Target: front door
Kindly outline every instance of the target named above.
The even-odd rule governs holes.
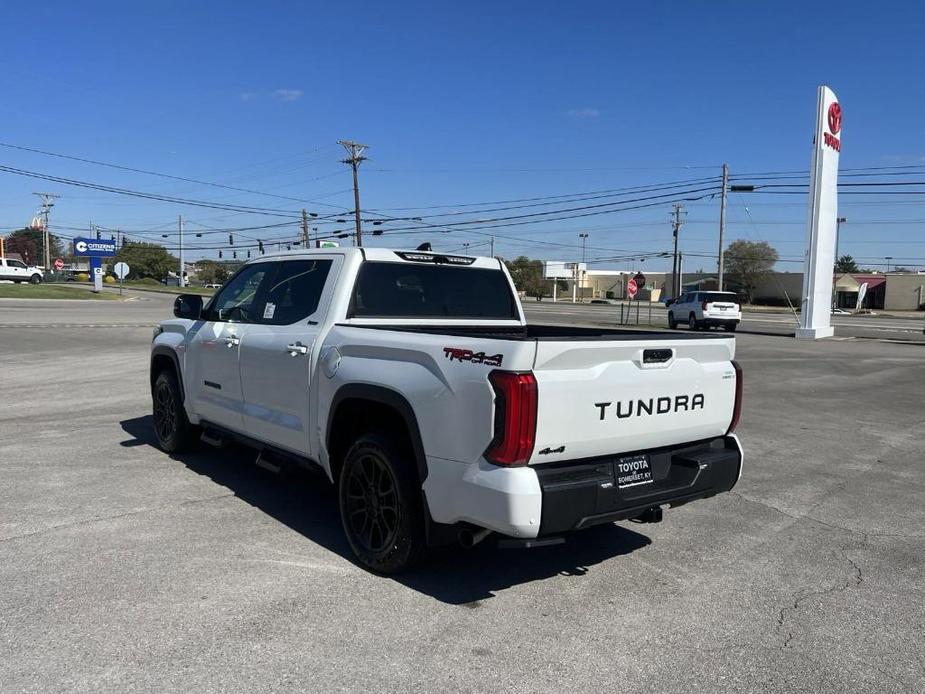
[[[205,308],[203,318],[194,325],[188,336],[185,389],[191,400],[193,412],[207,422],[243,432],[243,400],[240,375],[240,346],[248,330],[252,328],[255,315],[261,312],[265,282],[274,271],[275,263],[255,263],[244,267],[231,279]]]
[[[312,456],[311,431],[311,380],[317,357],[317,340],[329,303],[339,258],[315,256],[309,259],[292,259],[281,263],[266,292],[261,316],[258,322],[249,327],[241,342],[241,376],[244,400],[244,421],[246,432],[254,438],[305,456]]]

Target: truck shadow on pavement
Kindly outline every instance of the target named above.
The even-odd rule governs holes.
[[[456,546],[433,549],[424,566],[404,574],[386,578],[445,603],[475,608],[499,591],[522,584],[557,576],[582,577],[594,566],[617,556],[628,554],[651,543],[649,538],[628,528],[611,524],[594,527],[570,536],[564,544],[532,549],[498,549],[491,537],[469,551]],[[299,470],[285,470],[279,474],[270,473],[254,465],[254,453],[244,447],[232,446],[217,450],[205,447],[170,458],[229,490],[237,497],[321,546],[355,563],[352,553],[341,528],[335,492],[326,477]],[[120,443],[123,447],[150,446],[156,448],[150,415],[120,421],[122,428],[131,438]]]

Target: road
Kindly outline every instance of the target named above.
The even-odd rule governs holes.
[[[856,337],[876,339],[894,339],[924,342],[925,313],[918,317],[906,318],[871,315],[842,315],[832,316],[836,337]],[[616,325],[620,319],[620,305],[601,305],[525,301],[524,308],[529,319],[537,322],[566,324],[578,321],[596,325]],[[791,313],[745,312],[738,331],[751,333],[793,335],[798,322]],[[664,307],[652,305],[651,320],[654,325],[667,327],[667,312]],[[649,308],[646,304],[639,307],[640,322],[646,323],[649,319]],[[636,313],[634,307],[630,320],[635,323]]]
[[[799,343],[781,336],[737,334],[738,357],[746,373],[745,413],[739,430],[746,448],[745,474],[735,491],[667,512],[661,525],[607,525],[576,535],[565,545],[532,551],[495,549],[487,542],[470,552],[442,551],[424,569],[397,579],[377,577],[354,565],[340,530],[332,492],[320,479],[299,475],[274,476],[254,466],[247,451],[231,449],[168,457],[152,445],[147,374],[150,322],[169,312],[171,297],[157,295],[127,302],[0,303],[0,366],[7,403],[0,425],[0,687],[8,692],[279,692],[390,691],[535,692],[920,692],[925,690],[925,450],[921,441],[924,347],[864,340]]]

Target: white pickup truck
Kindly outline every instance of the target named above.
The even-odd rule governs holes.
[[[9,258],[0,258],[0,280],[12,281],[16,283],[28,282],[33,284],[37,284],[43,281],[44,274],[42,269],[34,266],[30,266],[20,260]]]
[[[295,462],[320,468],[337,487],[342,524],[351,547],[362,565],[381,573],[397,572],[421,560],[427,547],[457,541],[470,546],[493,532],[507,543],[528,546],[557,542],[570,531],[623,519],[660,521],[662,510],[732,489],[741,474],[742,450],[734,431],[739,418],[743,383],[732,336],[527,325],[509,274],[500,260],[429,252],[350,248],[310,250],[263,256],[244,265],[205,306],[200,295],[180,295],[171,318],[155,329],[150,366],[154,430],[161,449],[174,453],[200,439],[217,447],[233,441],[254,447],[264,466]]]

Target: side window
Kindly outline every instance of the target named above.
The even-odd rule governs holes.
[[[279,270],[272,279],[267,290],[261,314],[256,318],[259,322],[272,325],[289,325],[307,318],[316,312],[332,263],[329,259],[312,259],[285,261],[279,264]]]
[[[27,267],[23,262],[16,260],[9,260],[8,263],[11,267],[26,268]]]
[[[275,271],[276,263],[259,263],[244,266],[222,289],[212,300],[205,311],[205,320],[247,323],[258,322],[262,316],[266,281]]]

